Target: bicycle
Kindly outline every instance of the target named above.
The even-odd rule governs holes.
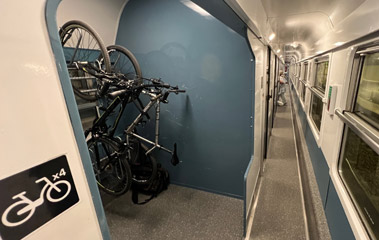
[[[128,162],[124,160],[126,158],[120,152],[118,144],[108,138],[104,138],[98,137],[98,138],[87,141],[89,151],[98,185],[101,189],[110,194],[117,196],[121,195],[130,189],[132,180],[131,175],[131,168]],[[112,89],[116,82],[120,86],[122,81],[124,88],[132,84],[140,84],[142,73],[139,65],[133,54],[123,46],[113,45],[107,47],[108,52],[111,64],[111,73],[107,73],[85,62],[76,62],[75,64],[78,69],[84,69],[91,75],[102,81],[105,81]],[[96,93],[98,97],[105,94]],[[138,145],[136,144],[135,149],[136,150]],[[111,135],[113,136],[114,132]]]
[[[143,76],[140,67],[134,55],[127,49],[118,45],[113,45],[106,47],[97,32],[87,24],[77,20],[66,22],[60,29],[59,34],[72,85],[75,95],[87,101],[95,101],[104,96],[109,88],[109,83],[99,76],[106,75],[115,82],[118,79],[139,79]]]
[[[110,60],[105,46],[99,35],[87,24],[81,21],[75,20],[66,23],[59,29],[59,34],[71,80],[74,92],[79,97],[88,101],[96,101],[100,95],[107,91],[108,85],[105,84],[100,80],[93,76],[87,74],[86,69],[88,67],[95,67],[105,72],[111,72],[111,67]],[[86,62],[86,66],[82,68],[77,68],[76,62]]]
[[[2,216],[1,220],[4,225],[8,227],[15,227],[22,224],[30,219],[33,215],[37,207],[41,206],[44,202],[44,196],[46,191],[46,196],[47,200],[54,203],[61,201],[67,197],[71,190],[71,185],[68,181],[64,180],[56,181],[58,182],[52,183],[47,177],[42,177],[34,182],[37,183],[44,181],[47,183],[44,186],[41,191],[40,196],[37,200],[33,201],[25,196],[26,191],[20,193],[12,197],[12,199],[21,199],[14,203],[7,208],[4,212]],[[21,216],[21,220],[14,222],[8,221],[8,216],[11,212],[11,211],[15,209],[19,209],[18,205],[27,205],[22,208],[16,212],[16,216]],[[57,186],[62,184],[66,185],[67,190],[63,195],[57,198],[52,193],[53,189],[60,194],[62,190]],[[28,213],[27,215],[23,216],[24,213]]]
[[[175,165],[179,163],[176,144],[174,144],[174,150],[170,150],[164,147],[159,144],[159,125],[160,103],[167,103],[167,99],[170,93],[175,93],[186,92],[182,90],[164,83],[158,79],[143,79],[151,83],[147,84],[134,84],[130,81],[126,83],[122,80],[112,83],[118,90],[108,93],[106,96],[114,101],[106,108],[102,108],[103,112],[94,122],[92,127],[85,131],[86,139],[89,135],[88,145],[93,152],[97,151],[89,146],[100,144],[107,148],[107,144],[118,149],[117,157],[125,157],[131,167],[132,177],[132,181],[137,184],[149,184],[155,177],[157,173],[157,162],[154,157],[149,154],[155,149],[162,149],[172,155],[172,164]],[[128,103],[134,103],[140,113],[129,126],[125,129],[125,141],[115,137],[114,135],[120,119]],[[144,117],[150,119],[148,111],[156,104],[156,124],[155,141],[151,141],[137,134],[136,127],[142,122]],[[114,122],[109,128],[106,124],[106,121],[110,115],[119,105],[120,107]],[[150,100],[145,107],[139,97],[141,93],[149,96]],[[92,153],[92,161],[96,163],[102,161],[97,156],[100,154]],[[144,144],[140,143],[140,140],[153,146],[149,148]],[[113,192],[108,189],[107,192]],[[99,185],[103,188],[105,186]]]
[[[91,135],[87,142],[95,174],[99,187],[106,192],[117,196],[126,192],[130,187],[132,181],[138,184],[148,184],[154,179],[157,172],[157,161],[150,154],[156,147],[172,154],[172,162],[175,166],[179,162],[176,151],[176,143],[173,151],[161,146],[158,141],[159,133],[159,122],[160,102],[166,103],[169,92],[179,93],[183,91],[172,87],[156,79],[146,79],[142,78],[142,72],[136,59],[130,51],[120,46],[113,45],[106,48],[97,33],[88,25],[80,21],[70,21],[63,25],[59,33],[74,92],[78,97],[87,101],[96,101],[103,97],[115,100],[105,109],[97,107],[97,117],[90,131]],[[126,142],[113,136],[119,123],[120,117],[123,113],[127,104],[132,102],[135,104],[141,113],[129,127],[125,133]],[[154,142],[144,138],[136,133],[136,126],[140,124],[145,116],[149,118],[147,111],[156,104],[156,138]],[[106,126],[105,121],[117,106],[122,106],[111,129]],[[151,101],[145,108],[139,97],[141,93],[149,95]],[[154,145],[150,149],[139,141]],[[153,83],[141,86],[144,79]],[[163,94],[160,88],[172,88]],[[100,117],[100,110],[105,110],[104,114]],[[154,87],[155,91],[147,90]],[[84,135],[88,136],[88,129]]]

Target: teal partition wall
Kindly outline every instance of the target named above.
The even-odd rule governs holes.
[[[253,118],[252,114],[254,107],[254,58],[244,37],[234,31],[192,2],[187,0],[130,0],[126,5],[120,19],[116,43],[126,47],[134,53],[141,66],[144,77],[154,77],[187,90],[185,94],[169,96],[169,104],[161,106],[161,143],[171,148],[175,141],[178,145],[178,152],[181,162],[178,166],[174,167],[169,164],[170,156],[162,152],[153,152],[171,174],[171,182],[182,185],[242,198],[244,174],[253,152]],[[139,132],[152,139],[154,131],[154,122],[150,122]],[[219,4],[226,4],[222,0]]]

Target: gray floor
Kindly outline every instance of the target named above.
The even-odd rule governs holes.
[[[168,190],[162,193],[156,198],[144,205],[134,205],[131,200],[131,194],[129,193],[117,199],[112,199],[103,195],[103,202],[105,205],[105,211],[112,238],[113,240],[124,239],[130,239],[134,240],[143,239],[190,239],[202,239],[206,240],[219,239],[226,240],[231,239],[242,239],[243,233],[243,201],[238,199],[232,198],[174,185],[170,185]]]
[[[330,240],[331,238],[322,202],[317,183],[312,164],[305,139],[303,134],[300,134],[301,130],[301,125],[300,120],[295,113],[294,125],[297,132],[296,138],[297,144],[299,151],[299,160],[301,171],[303,175],[303,180],[304,178],[308,181],[303,181],[303,185],[305,197],[305,205],[307,209],[308,213],[308,220],[310,239],[315,239]],[[298,112],[297,107],[302,107],[300,106],[292,105],[293,112]],[[294,98],[293,94],[291,98]]]
[[[267,158],[265,162],[261,188],[259,195],[251,231],[250,240],[262,239],[266,240],[275,239],[306,239],[302,200],[301,198],[300,186],[292,123],[290,100],[287,88],[287,105],[278,107],[270,141]]]

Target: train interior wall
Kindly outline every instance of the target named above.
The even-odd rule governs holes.
[[[117,1],[105,12],[99,11],[105,7],[101,1],[92,3],[94,11],[90,11],[71,1],[63,1],[58,10],[58,26],[63,25],[66,20],[75,19],[86,21],[96,29],[107,45],[118,44],[128,48],[136,57],[141,67],[143,76],[149,78],[158,78],[187,90],[186,94],[171,96],[167,105],[162,105],[161,128],[162,145],[172,146],[177,143],[181,164],[175,167],[169,164],[170,156],[163,152],[156,152],[158,159],[163,159],[162,163],[170,172],[172,182],[178,184],[236,197],[243,198],[244,192],[244,175],[253,153],[254,120],[252,112],[254,108],[254,82],[255,60],[245,38],[206,11],[196,12],[199,7],[191,1],[171,1],[167,0],[158,3],[153,1]],[[151,138],[153,123],[140,130],[144,136]],[[117,134],[122,134],[122,126],[129,123],[131,116],[124,115]],[[127,111],[136,113],[132,106]],[[102,16],[103,23],[95,16]]]
[[[143,72],[143,76],[149,78],[156,77],[187,90],[186,95],[170,96],[169,104],[162,106],[161,126],[162,134],[162,145],[172,146],[177,141],[181,163],[175,167],[171,166],[166,160],[168,154],[157,152],[157,157],[170,172],[172,182],[178,184],[242,198],[243,194],[243,175],[251,158],[254,132],[252,125],[253,121],[254,98],[252,94],[254,90],[254,58],[250,50],[246,39],[205,11],[201,14],[191,9],[196,6],[193,2],[166,0],[157,2],[152,0],[137,1],[131,0],[126,4],[120,19],[116,40],[116,44],[125,46],[135,54]],[[151,139],[153,131],[153,124],[147,124],[143,131],[143,135]]]
[[[337,193],[329,175],[330,170],[323,153],[317,144],[311,130],[307,119],[307,115],[304,109],[298,94],[293,85],[291,87],[292,95],[294,98],[294,105],[298,119],[301,124],[300,126],[301,132],[304,136],[309,153],[320,194],[324,209],[328,222],[330,232],[333,239],[355,239],[355,238]]]
[[[258,161],[261,157],[255,158],[253,148],[257,145],[254,140],[260,138],[254,135],[254,129],[260,126],[259,116],[263,113],[257,113],[255,103],[260,101],[261,86],[256,90],[255,73],[255,58],[246,36],[246,28],[227,5],[214,14],[232,16],[219,20],[190,1],[177,1],[167,0],[158,2],[152,1],[116,1],[115,5],[103,12],[104,3],[100,1],[92,2],[92,11],[85,7],[85,2],[79,5],[70,0],[62,2],[59,7],[57,16],[58,26],[62,26],[68,20],[77,19],[87,22],[100,34],[106,45],[119,44],[129,49],[136,57],[141,67],[143,77],[150,78],[156,77],[187,90],[186,94],[169,96],[169,104],[161,106],[161,145],[172,146],[176,142],[181,163],[174,168],[170,163],[170,156],[162,151],[154,153],[165,168],[169,170],[171,183],[238,198],[244,200],[245,218],[250,207],[255,186],[250,180],[257,177],[261,166]],[[116,134],[122,135],[123,131],[122,126],[127,125],[137,112],[133,106],[128,106]],[[144,137],[151,138],[154,131],[154,124],[148,122],[145,127],[138,130]],[[93,18],[99,16],[106,21],[99,21],[100,17]]]
[[[143,77],[156,77],[187,90],[186,94],[170,95],[169,104],[161,106],[161,144],[170,146],[177,142],[181,162],[176,168],[169,164],[170,156],[160,152],[155,153],[157,157],[169,171],[173,183],[245,200],[245,221],[252,204],[254,192],[263,163],[264,145],[266,108],[267,84],[270,80],[267,75],[268,47],[251,31],[257,29],[251,26],[243,31],[237,31],[216,17],[219,13],[211,14],[190,1],[163,0],[158,2],[151,0],[115,0],[110,3],[98,0],[94,1],[85,0],[78,3],[72,0],[64,0],[60,5],[57,12],[58,28],[70,19],[77,19],[85,21],[99,33],[106,45],[119,44],[132,51],[141,65]],[[348,198],[337,171],[337,166],[340,148],[333,147],[341,144],[344,125],[337,117],[326,113],[324,108],[320,134],[318,134],[309,116],[311,94],[309,89],[306,90],[305,102],[301,99],[295,75],[290,73],[289,78],[292,82],[291,89],[297,116],[308,149],[330,231],[333,239],[353,239],[362,232],[356,227],[358,219],[357,214],[353,212],[354,207]],[[75,170],[85,172],[90,186],[80,186],[87,191],[81,198],[89,202],[79,206],[85,209],[90,209],[93,218],[97,213],[97,219],[100,223],[100,229],[95,223],[92,228],[99,234],[108,235],[106,225],[94,176],[89,173],[91,166],[84,138],[76,136],[83,130],[78,124],[77,107],[68,106],[69,116],[65,115],[63,107],[57,103],[63,119],[70,120],[74,131],[69,137],[77,146],[69,146],[71,157],[89,162],[83,165],[85,170]],[[348,89],[346,79],[350,78],[351,48],[328,53],[331,66],[328,75],[328,85],[338,86],[339,91],[336,106],[344,110]],[[271,31],[263,19],[267,19],[260,0],[252,4],[241,0],[242,7],[254,12],[256,26],[264,33]],[[347,18],[337,29],[357,29],[358,35],[348,35],[344,40],[349,41],[355,38],[364,31],[369,32],[377,27],[374,24],[370,31],[352,23],[359,10]],[[56,35],[52,35],[51,16],[47,16],[50,38],[60,78],[70,79],[61,72]],[[71,85],[62,81],[63,95],[56,84],[51,88],[69,104],[75,104],[73,92],[67,94]],[[152,138],[153,126],[150,122],[140,132],[148,138]],[[46,40],[46,33],[37,33],[30,35],[39,41]],[[372,1],[366,1],[359,8],[363,12],[370,8]],[[368,12],[368,19],[375,19],[375,9]],[[53,9],[60,1],[48,0]],[[326,39],[333,39],[334,35],[325,37],[322,46],[327,46]],[[131,119],[126,114],[123,118],[125,125]],[[309,79],[314,78],[314,68],[309,73]],[[46,59],[53,54],[43,52]],[[241,19],[247,22],[247,16],[240,15]],[[51,62],[42,63],[51,68]],[[91,193],[93,202],[88,201]],[[346,59],[350,59],[346,64],[342,64]],[[44,5],[40,0],[38,7]],[[16,172],[14,165],[11,171]],[[227,1],[231,6],[233,1]],[[315,64],[312,59],[309,64]],[[26,118],[22,115],[16,118]],[[63,123],[66,129],[68,123]],[[95,217],[91,222],[97,222]],[[49,76],[56,76],[55,72]],[[122,134],[122,129],[117,133]]]

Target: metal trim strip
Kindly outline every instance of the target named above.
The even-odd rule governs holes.
[[[313,86],[308,88],[313,92],[311,93],[314,93],[315,94],[322,99],[324,98],[324,95],[318,90]]]
[[[375,47],[370,47],[356,52],[356,54],[361,54],[370,53],[379,52],[379,46],[373,46]]]
[[[342,112],[341,110],[337,109],[336,108],[335,113],[351,130],[352,130],[367,144],[378,154],[379,154],[379,132],[371,126],[366,123],[354,114],[350,112]]]

